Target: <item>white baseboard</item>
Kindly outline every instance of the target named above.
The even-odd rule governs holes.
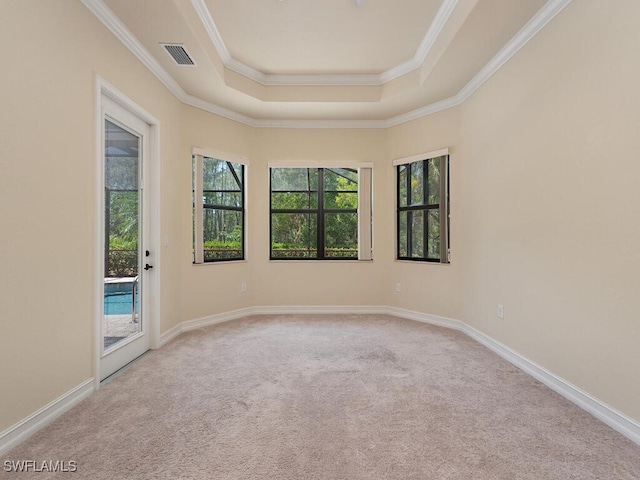
[[[553,373],[485,334],[461,321],[421,313],[397,308],[391,307],[389,313],[400,317],[459,330],[511,363],[543,384],[589,413],[610,427],[640,446],[640,424]]]
[[[567,381],[534,362],[519,354],[513,350],[479,331],[465,324],[463,331],[472,338],[488,348],[568,400],[575,404],[635,443],[640,445],[640,424]]]
[[[94,392],[94,379],[90,378],[42,408],[6,430],[0,433],[0,454],[3,454],[52,421],[67,411]]]
[[[456,330],[463,331],[465,324],[458,320],[447,318],[399,308],[395,307],[388,307],[385,313],[403,318],[448,328]]]
[[[385,306],[369,306],[329,305],[304,306],[300,305],[295,305],[293,306],[261,306],[253,308],[253,315],[276,314],[386,314],[389,308]]]
[[[160,347],[164,345],[181,334],[183,330],[182,329],[182,324],[178,324],[178,325],[172,328],[164,333],[160,335],[160,340],[159,345]]]
[[[160,346],[166,344],[181,333],[246,317],[252,315],[302,314],[383,314],[388,313],[388,307],[380,306],[259,306],[240,309],[186,321],[174,327],[161,335],[160,340]]]
[[[182,331],[184,332],[222,323],[233,320],[242,318],[253,314],[254,308],[250,307],[251,308],[245,308],[223,313],[200,318],[188,321],[182,322]]]

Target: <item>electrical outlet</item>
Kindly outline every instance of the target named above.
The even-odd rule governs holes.
[[[246,292],[247,290],[247,285],[246,283],[242,283],[241,286],[241,290],[242,292]]]
[[[503,305],[498,305],[497,308],[497,314],[498,318],[503,319],[504,319],[504,309]]]
[[[400,283],[396,283],[396,292],[401,292],[401,285]]]

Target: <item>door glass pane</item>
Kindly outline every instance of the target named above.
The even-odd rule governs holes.
[[[140,225],[141,197],[139,193],[139,170],[140,138],[105,119],[105,149],[104,154],[105,172],[104,213],[105,249],[104,255],[105,267],[103,315],[103,344],[105,350],[131,335],[141,331],[140,296],[141,288],[138,280],[139,266]]]

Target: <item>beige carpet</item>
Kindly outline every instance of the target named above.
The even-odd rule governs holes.
[[[184,334],[158,351],[150,352],[84,402],[4,456],[0,461],[25,459],[77,461],[78,473],[57,474],[56,478],[126,479],[348,479],[462,479],[467,480],[498,479],[592,479],[613,480],[640,479],[640,447],[633,443],[459,332],[386,316],[305,316],[253,317]],[[8,474],[0,471],[2,478],[51,478],[50,474]]]

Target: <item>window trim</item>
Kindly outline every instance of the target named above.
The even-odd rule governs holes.
[[[451,259],[450,248],[450,177],[449,173],[450,165],[450,156],[449,147],[433,151],[402,158],[393,161],[396,172],[396,261],[425,262],[439,264],[450,264]],[[424,256],[420,257],[400,256],[400,212],[426,211],[437,208],[439,210],[440,226],[440,251],[438,260]],[[408,205],[401,207],[400,188],[400,175],[399,167],[405,165],[409,168],[411,164],[422,162],[425,167],[428,161],[440,157],[445,157],[446,168],[441,169],[440,175],[438,204]],[[407,182],[410,182],[410,171],[407,171]],[[425,238],[428,230],[425,225],[424,232]],[[410,192],[410,185],[407,185],[407,191]],[[425,189],[427,184],[425,179],[424,183]]]
[[[373,246],[372,233],[373,227],[372,204],[373,200],[372,196],[373,162],[311,162],[300,161],[296,162],[269,162],[269,261],[345,261],[349,262],[358,261],[373,261]],[[273,168],[310,169],[319,169],[333,168],[356,169],[358,176],[358,205],[356,210],[345,210],[325,209],[321,203],[325,191],[320,192],[320,187],[323,183],[319,174],[318,197],[318,208],[292,211],[273,211],[272,204],[272,172]],[[273,227],[272,217],[273,213],[303,213],[303,211],[317,215],[318,244],[317,249],[319,257],[274,257],[272,248],[273,242]],[[358,254],[357,258],[345,257],[324,257],[324,238],[320,239],[320,232],[324,232],[324,213],[348,213],[357,213],[357,242]]]
[[[205,261],[204,256],[204,246],[203,225],[205,205],[201,202],[193,202],[193,223],[192,227],[194,238],[193,265],[204,265],[228,262],[241,262],[247,260],[247,220],[247,169],[250,161],[244,157],[208,149],[193,147],[192,152],[192,163],[195,159],[196,163],[192,181],[193,192],[200,193],[196,198],[201,198],[203,194],[203,170],[205,157],[230,163],[236,163],[242,165],[242,182],[241,189],[242,207],[217,206],[216,208],[232,211],[240,211],[242,218],[242,235],[241,256],[236,258],[224,258]]]

